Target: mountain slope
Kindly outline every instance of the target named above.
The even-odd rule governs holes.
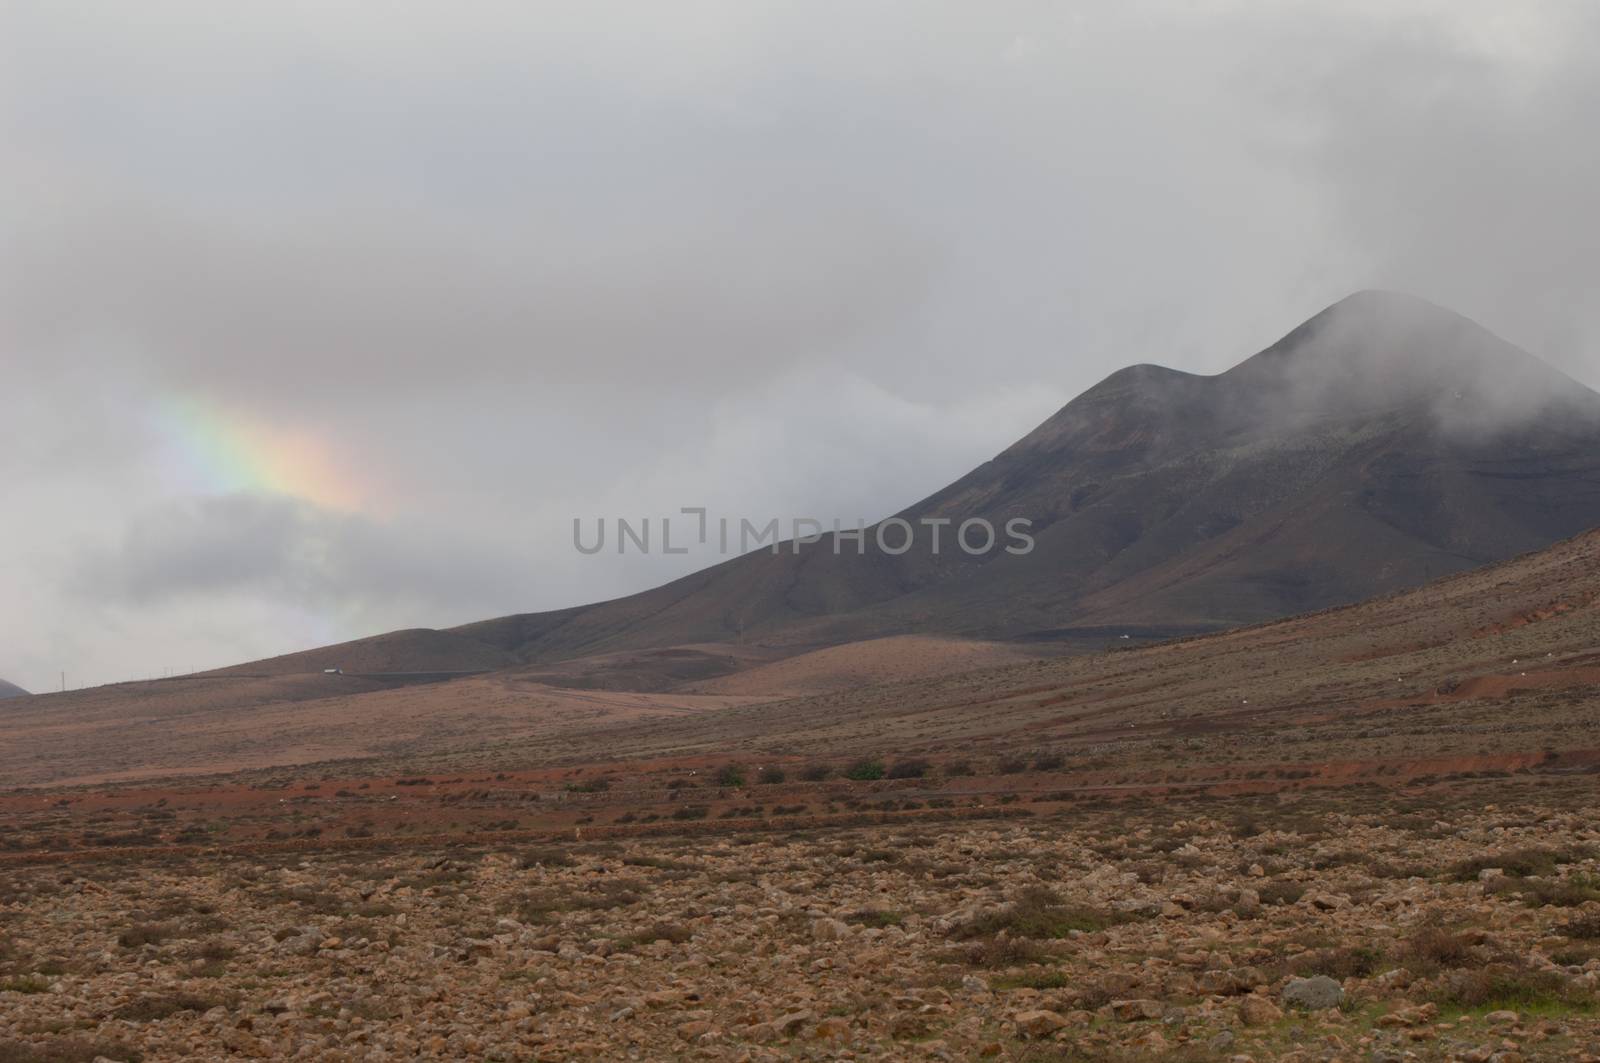
[[[1600,396],[1458,315],[1402,294],[1363,292],[1339,302],[1228,372],[1206,378],[1146,364],[1122,370],[1087,391],[1003,453],[898,516],[907,522],[1030,519],[1036,547],[1024,557],[997,550],[975,558],[955,549],[932,552],[926,533],[904,555],[848,545],[836,556],[830,541],[740,557],[642,594],[585,607],[485,621],[452,630],[475,654],[535,663],[641,647],[738,641],[798,649],[903,633],[1102,640],[1115,632],[1163,636],[1218,629],[1364,599],[1536,549],[1600,523]]]
[[[1170,774],[1190,772],[1235,786],[1276,788],[1314,773],[1386,785],[1426,771],[1520,770],[1534,764],[1567,774],[1600,766],[1600,536],[1598,529],[1527,555],[1355,605],[1152,646],[1015,663],[1017,646],[958,646],[928,637],[875,640],[822,650],[696,684],[698,693],[651,694],[554,688],[513,669],[437,685],[393,686],[348,675],[214,676],[129,683],[4,702],[0,777],[17,786],[157,778],[316,763],[315,778],[454,776],[476,786],[493,773],[560,764],[559,789],[577,765],[641,760],[640,777],[667,765],[674,775],[734,758],[835,762],[864,755],[967,759],[1057,750],[1096,785],[1119,790],[1131,778],[1164,785]],[[1056,775],[1041,782],[1056,791],[1069,784]]]
[[[0,699],[30,696],[28,691],[27,691],[0,678]]]

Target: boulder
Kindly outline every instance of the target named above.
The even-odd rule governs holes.
[[[1161,1019],[1166,1009],[1160,1001],[1146,999],[1112,1001],[1111,1008],[1113,1015],[1118,1019],[1125,1022]]]
[[[1320,975],[1310,978],[1293,978],[1284,988],[1281,995],[1285,1003],[1305,1010],[1316,1011],[1337,1007],[1344,1000],[1344,992],[1339,982],[1329,977]]]
[[[1284,1012],[1269,1000],[1259,995],[1252,995],[1244,998],[1240,1003],[1238,1009],[1239,1021],[1246,1026],[1263,1026],[1270,1025],[1282,1019]]]
[[[1067,1026],[1067,1020],[1057,1012],[1046,1010],[1034,1010],[1018,1013],[1013,1018],[1020,1033],[1027,1037],[1045,1037]]]

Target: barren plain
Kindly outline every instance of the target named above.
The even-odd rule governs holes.
[[[1600,536],[1592,535],[1375,602],[1200,638],[1060,658],[1028,645],[868,643],[781,659],[746,651],[736,672],[640,692],[558,686],[522,666],[428,683],[327,675],[215,676],[8,701],[0,722],[0,1061],[183,1059],[1106,1059],[1491,1060],[1600,1058],[1600,736]]]

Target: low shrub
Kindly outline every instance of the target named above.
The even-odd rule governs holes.
[[[1102,930],[1126,921],[1126,917],[1099,909],[1067,904],[1053,891],[1043,888],[1033,888],[1026,891],[1012,903],[996,911],[979,916],[956,927],[951,934],[959,940],[996,935],[1003,931],[1011,938],[1062,939],[1074,931],[1090,932]]]
[[[1402,943],[1399,958],[1413,973],[1422,974],[1471,966],[1476,958],[1472,941],[1464,934],[1434,924],[1417,929]]]
[[[1600,901],[1600,881],[1589,875],[1574,875],[1566,879],[1553,879],[1541,878],[1526,880],[1520,891],[1523,901],[1533,907],[1550,906],[1576,908],[1592,901]]]
[[[148,924],[138,924],[122,932],[117,939],[119,946],[130,949],[142,947],[146,945],[160,945],[174,933],[173,927],[167,924],[146,923]]]
[[[1591,941],[1600,940],[1600,913],[1593,913],[1568,923],[1561,928],[1560,932],[1569,939]]]
[[[1449,875],[1458,881],[1475,881],[1483,870],[1499,869],[1509,876],[1518,878],[1555,877],[1559,865],[1579,862],[1590,854],[1588,849],[1577,847],[1561,849],[1527,847],[1498,853],[1486,854],[1461,861],[1451,867]]]
[[[876,909],[866,909],[846,916],[844,921],[850,924],[879,929],[900,925],[904,919],[903,913],[897,911]]]
[[[950,949],[943,956],[948,960],[973,966],[995,969],[1003,969],[1047,962],[1053,958],[1049,951],[1034,941],[1025,938],[1009,937],[990,937]]]
[[[1298,883],[1282,880],[1272,880],[1261,885],[1258,891],[1262,904],[1272,905],[1287,905],[1296,903],[1305,895],[1306,887]]]
[[[1434,996],[1435,1002],[1441,1005],[1476,1010],[1555,1011],[1564,1010],[1592,1010],[1596,1004],[1595,998],[1554,971],[1530,971],[1501,966],[1450,972]]]
[[[885,765],[877,759],[864,758],[853,763],[846,768],[844,772],[845,778],[855,781],[875,781],[885,778]]]
[[[886,776],[890,779],[919,779],[925,777],[931,768],[931,764],[926,759],[912,759],[896,762],[888,771]]]

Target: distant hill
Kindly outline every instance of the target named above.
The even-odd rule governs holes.
[[[1022,661],[1024,647],[919,637],[864,641],[751,666],[662,694],[555,688],[520,668],[438,684],[407,684],[324,674],[188,677],[121,684],[11,702],[1,710],[0,776],[9,786],[126,781],[317,763],[314,778],[454,777],[475,783],[498,771],[560,765],[563,782],[577,765],[638,760],[626,773],[642,779],[728,758],[834,762],[881,750],[896,756],[994,757],[1004,753],[1057,749],[1119,791],[1128,775],[1166,786],[1168,769],[1217,772],[1229,788],[1297,786],[1302,773],[1388,785],[1426,771],[1456,800],[1458,773],[1517,772],[1515,785],[1540,788],[1552,778],[1594,779],[1600,669],[1600,530],[1528,555],[1351,606],[1154,646]],[[638,675],[675,666],[643,652],[625,655]],[[716,653],[707,648],[689,667],[699,673]]]
[[[30,696],[29,692],[19,687],[0,678],[0,699]]]
[[[1403,294],[1363,291],[1336,304],[1225,373],[1204,377],[1146,364],[1123,369],[1088,390],[1002,454],[897,516],[907,520],[984,518],[1000,529],[1013,517],[1032,520],[1033,553],[972,557],[948,547],[936,554],[923,534],[904,555],[850,546],[836,556],[828,541],[776,554],[759,550],[641,594],[585,607],[499,618],[441,632],[409,632],[266,662],[273,671],[342,665],[359,654],[392,669],[536,664],[682,644],[736,644],[803,649],[904,633],[1098,644],[1122,634],[1160,637],[1216,630],[1365,599],[1543,547],[1600,524],[1600,396],[1457,314]]]
[[[269,675],[337,669],[350,674],[410,672],[487,671],[520,663],[520,659],[507,651],[451,632],[426,629],[408,629],[373,637],[218,670],[207,675]]]

